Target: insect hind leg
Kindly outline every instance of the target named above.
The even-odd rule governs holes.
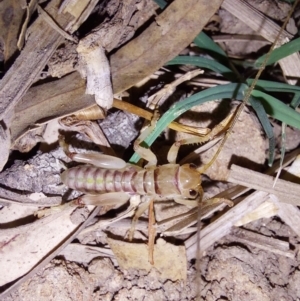
[[[146,148],[140,145],[146,138],[154,129],[156,125],[156,123],[159,117],[159,114],[157,110],[155,110],[150,125],[144,129],[134,143],[134,149],[137,154],[142,158],[149,162],[148,163],[145,167],[147,167],[145,168],[156,166],[157,164],[157,158],[153,152],[148,148]]]
[[[120,169],[125,168],[126,164],[127,163],[123,160],[119,158],[112,156],[94,152],[90,153],[78,153],[70,152],[69,147],[69,146],[65,141],[64,136],[60,135],[59,138],[59,143],[60,145],[63,149],[66,155],[72,160],[81,163],[89,164],[93,165],[97,167],[108,169]]]
[[[184,145],[193,144],[201,144],[207,142],[211,140],[215,137],[229,128],[234,115],[234,113],[231,113],[221,122],[214,127],[210,132],[205,135],[201,137],[193,137],[176,141],[171,147],[168,153],[168,157],[167,158],[169,163],[173,164],[177,162],[176,161],[178,153],[180,146]]]

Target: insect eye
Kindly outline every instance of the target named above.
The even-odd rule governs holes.
[[[197,167],[195,164],[191,163],[190,162],[189,167],[192,169],[196,169]]]
[[[199,193],[195,190],[191,189],[190,188],[189,193],[191,197],[196,197],[198,194]]]

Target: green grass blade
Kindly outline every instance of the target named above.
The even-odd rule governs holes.
[[[219,47],[217,43],[216,43],[208,36],[203,32],[202,32],[194,39],[194,43],[200,48],[216,54],[227,59],[227,55],[223,50],[221,47]]]
[[[281,121],[289,125],[297,128],[300,129],[300,114],[276,98],[268,94],[258,90],[253,90],[252,92],[252,96],[257,97],[255,98],[260,99],[267,113],[272,116],[276,119]]]
[[[298,93],[300,92],[300,88],[299,86],[289,85],[290,84],[276,82],[264,80],[258,80],[256,84],[256,89],[262,90],[265,91],[274,92],[293,93]],[[249,85],[250,87],[254,79],[247,79],[246,83]]]
[[[268,138],[269,142],[269,155],[268,162],[269,166],[272,166],[274,160],[275,150],[275,138],[272,126],[271,125],[269,119],[263,106],[261,102],[257,99],[251,96],[250,95],[249,101],[256,113]]]
[[[274,50],[271,54],[267,62],[267,65],[270,65],[280,60],[281,59],[286,57],[300,50],[300,38],[298,38],[285,44]],[[264,62],[266,55],[262,55],[255,63],[255,67],[260,67],[263,62]]]
[[[221,74],[225,77],[230,78],[234,77],[233,73],[230,69],[214,60],[201,57],[191,56],[178,56],[173,59],[166,64],[167,65],[180,65],[178,64],[187,65],[192,65],[197,66],[201,68],[206,68],[215,72]]]
[[[167,6],[167,2],[166,2],[163,0],[152,0],[162,9],[163,9]]]
[[[300,93],[298,92],[297,94],[296,92],[291,102],[290,106],[295,109],[296,108],[300,105]]]
[[[223,51],[224,50],[208,36],[203,32],[201,32],[194,40],[194,42],[199,48],[203,50],[214,59],[225,66],[229,67],[229,60],[226,53]]]

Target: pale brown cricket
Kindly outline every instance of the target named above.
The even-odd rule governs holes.
[[[175,142],[168,152],[168,164],[157,166],[157,159],[154,153],[149,149],[143,148],[140,144],[148,134],[152,131],[155,126],[156,118],[152,121],[150,126],[144,130],[134,143],[134,150],[144,159],[149,162],[144,168],[134,165],[128,164],[119,158],[98,153],[78,154],[69,152],[68,147],[65,143],[61,143],[67,155],[74,161],[88,164],[68,169],[62,173],[61,178],[63,183],[70,188],[83,192],[85,195],[81,197],[78,204],[87,205],[101,205],[104,200],[109,199],[116,198],[122,203],[126,202],[131,196],[136,194],[154,199],[165,197],[174,199],[175,202],[186,204],[191,204],[190,200],[193,200],[195,205],[202,199],[203,191],[201,184],[201,175],[205,169],[205,165],[198,168],[192,164],[188,164],[180,165],[175,163],[179,148],[182,144],[202,143],[211,139],[224,129],[224,124],[228,124],[233,115],[230,115],[220,124],[215,127],[209,134],[204,137],[196,137]]]
[[[198,168],[192,164],[188,164],[180,165],[175,163],[179,148],[182,144],[202,143],[211,139],[222,131],[232,118],[230,114],[221,124],[216,126],[209,134],[204,137],[197,137],[178,141],[170,148],[167,159],[169,163],[161,166],[157,166],[157,159],[154,153],[149,149],[145,148],[139,145],[153,129],[157,120],[157,116],[153,118],[150,126],[143,131],[134,143],[134,150],[144,159],[149,162],[144,168],[134,165],[128,164],[120,158],[96,153],[80,154],[74,153],[70,153],[68,147],[62,139],[61,144],[66,154],[74,161],[88,164],[71,168],[63,172],[61,176],[62,182],[70,188],[85,193],[74,202],[75,205],[96,205],[100,206],[118,203],[120,206],[125,203],[134,195],[138,195],[142,197],[142,203],[137,210],[133,220],[133,224],[130,235],[132,238],[134,229],[134,225],[137,220],[148,207],[151,201],[169,198],[174,199],[175,202],[190,206],[197,206],[202,199],[203,195],[203,190],[201,184],[201,175],[205,169],[205,165]],[[214,203],[225,202],[231,206],[231,203],[223,199],[210,199],[203,202],[201,207],[210,206]],[[154,262],[152,257],[149,262]]]

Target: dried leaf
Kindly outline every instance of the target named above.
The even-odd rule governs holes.
[[[13,56],[18,49],[17,46],[17,42],[18,36],[20,29],[23,15],[25,11],[21,6],[20,1],[16,0],[5,0],[0,2],[0,9],[1,13],[0,24],[1,32],[0,37],[1,53],[3,50],[2,58],[5,63]]]
[[[5,115],[10,111],[12,111],[21,98],[27,91],[34,81],[39,77],[40,73],[55,50],[63,41],[63,37],[46,23],[40,15],[30,28],[35,34],[30,34],[26,44],[22,52],[0,82],[0,119],[4,119]],[[59,0],[52,0],[45,9],[56,21],[63,29],[66,26],[72,17],[58,14],[58,8]],[[6,127],[10,128],[10,124],[6,124]]]
[[[160,273],[161,280],[165,280],[169,279],[173,281],[180,280],[186,280],[187,264],[186,255],[184,246],[176,246],[166,242],[162,239],[158,239],[154,249],[154,265],[152,266],[148,261],[148,246],[145,244],[129,243],[108,238],[106,239],[116,257],[119,265],[121,268],[126,270],[132,268],[134,269],[150,271],[152,267],[156,268]]]
[[[7,230],[1,230],[0,233],[1,258],[0,265],[0,269],[7,272],[0,274],[0,286],[4,285],[22,276],[30,270],[52,250],[58,246],[61,242],[75,230],[79,226],[73,224],[70,219],[70,215],[75,208],[70,207],[62,212],[37,221],[29,225]]]
[[[144,32],[114,54],[111,58],[111,69],[113,85],[113,89],[115,93],[126,90],[150,75],[165,63],[179,54],[181,50],[191,43],[196,36],[203,28],[222,3],[222,0],[213,0],[208,2],[205,0],[194,0],[184,1],[176,0],[171,3]]]
[[[22,135],[15,141],[10,145],[11,149],[20,151],[20,152],[24,153],[28,152],[38,143],[43,141],[44,140],[43,135],[45,130],[47,126],[45,123],[44,125],[36,127],[32,128],[34,129],[29,129],[27,132]]]
[[[81,79],[79,73],[75,72],[59,80],[41,85],[31,88],[18,105],[15,110],[15,114],[11,128],[12,141],[16,141],[18,139],[24,134],[26,130],[36,123],[41,123],[45,121],[73,113],[91,105],[95,103],[93,97],[84,94],[85,88],[85,80]],[[72,98],[72,102],[68,101]]]
[[[111,147],[102,130],[96,122],[88,121],[75,121],[71,119],[73,118],[64,118],[66,119],[60,120],[60,124],[63,129],[69,131],[74,131],[79,132],[84,134],[92,141],[97,145],[98,145],[102,152],[115,157],[115,153]]]

